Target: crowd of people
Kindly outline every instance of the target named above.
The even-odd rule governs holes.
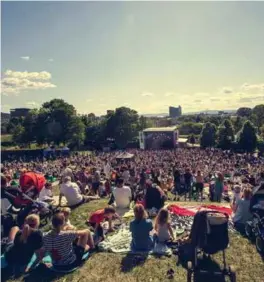
[[[202,150],[197,148],[149,151],[131,150],[132,157],[128,159],[117,159],[118,152],[90,154],[76,154],[66,158],[48,159],[22,160],[3,162],[1,168],[1,186],[9,187],[18,185],[18,178],[28,171],[32,171],[44,174],[48,181],[38,196],[41,201],[52,203],[54,199],[52,181],[58,181],[60,186],[59,207],[64,196],[69,208],[61,208],[52,217],[52,229],[43,235],[39,230],[39,219],[37,215],[28,215],[22,228],[13,227],[9,234],[9,240],[5,258],[8,264],[16,264],[25,271],[29,271],[27,266],[34,252],[37,256],[35,264],[39,261],[48,253],[52,258],[53,264],[59,269],[70,269],[79,264],[86,252],[94,250],[96,245],[104,239],[104,233],[103,222],[108,221],[108,232],[113,231],[113,220],[121,216],[129,209],[131,202],[135,202],[134,211],[134,219],[130,223],[130,230],[133,238],[131,248],[137,250],[148,250],[156,239],[161,242],[175,240],[170,224],[170,216],[168,210],[164,209],[164,204],[167,199],[177,200],[182,199],[194,199],[202,201],[207,197],[212,201],[220,202],[224,200],[229,201],[234,213],[233,221],[239,227],[247,222],[251,216],[249,207],[253,188],[264,183],[264,159],[251,154],[236,154],[232,152],[213,149]],[[108,198],[108,206],[91,214],[87,220],[89,229],[79,230],[72,225],[69,220],[71,209],[89,201],[98,199],[102,197]],[[154,226],[147,215],[153,209],[157,210],[157,215]],[[155,233],[154,239],[149,233]],[[20,257],[21,252],[26,255]]]

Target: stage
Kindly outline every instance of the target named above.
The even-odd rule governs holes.
[[[178,139],[179,134],[178,133],[177,127],[173,126],[174,127],[166,127],[152,128],[148,128],[140,132],[139,133],[140,148],[145,150],[166,149],[172,149],[177,147]]]

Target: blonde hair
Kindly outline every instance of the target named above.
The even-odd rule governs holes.
[[[71,214],[71,209],[68,207],[63,207],[65,208],[61,208],[60,211],[62,213],[67,217]]]
[[[245,200],[249,200],[251,198],[252,194],[252,190],[249,188],[245,188],[243,192],[243,195]]]
[[[156,218],[155,223],[158,224],[166,224],[170,223],[170,215],[168,210],[163,208],[159,211],[159,212]]]
[[[138,220],[139,221],[148,217],[144,207],[142,204],[136,204],[134,208],[134,213],[136,220]]]
[[[32,214],[28,215],[25,219],[25,224],[27,224],[32,228],[37,229],[39,227],[40,223],[40,219],[38,215],[34,214]]]

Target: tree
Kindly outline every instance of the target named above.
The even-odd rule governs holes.
[[[207,122],[204,126],[201,133],[200,144],[202,148],[211,147],[213,147],[215,145],[216,137],[216,126],[213,124],[209,122]]]
[[[234,141],[234,131],[231,123],[230,120],[226,119],[219,127],[218,130],[217,139],[218,147],[224,149],[230,149],[233,141]]]
[[[18,144],[22,144],[26,143],[24,141],[25,128],[22,125],[18,124],[14,129],[12,138],[14,142],[14,143]]]
[[[68,127],[68,136],[66,136],[66,138],[71,145],[72,146],[76,147],[80,147],[83,143],[85,139],[85,126],[80,117],[77,116],[73,116],[70,121]]]
[[[261,104],[256,106],[252,109],[252,113],[251,118],[254,124],[259,128],[264,124],[264,104]]]
[[[147,128],[148,127],[147,122],[147,118],[142,115],[142,116],[139,117],[138,124],[138,130],[140,131]]]
[[[204,125],[200,123],[188,122],[183,122],[179,127],[179,131],[181,135],[187,135],[191,134],[198,135],[200,134],[203,126]]]
[[[30,144],[32,142],[36,140],[36,125],[38,118],[38,111],[37,109],[33,109],[28,113],[23,122],[23,126],[25,130],[24,134],[24,138],[23,138],[26,144]]]
[[[253,124],[249,121],[246,121],[243,126],[241,130],[238,134],[238,147],[243,150],[249,152],[251,152],[255,150],[257,145],[257,134],[256,129]]]
[[[50,101],[43,104],[41,109],[43,117],[41,117],[45,120],[45,124],[43,124],[48,135],[47,137],[48,141],[53,141],[58,144],[62,142],[64,144],[67,140],[67,136],[69,136],[69,128],[70,122],[73,116],[76,116],[76,111],[74,107],[61,99],[54,99]]]
[[[107,116],[105,132],[106,138],[110,138],[114,139],[118,147],[123,148],[127,145],[128,142],[132,140],[137,136],[138,132],[138,115],[136,111],[126,107],[119,107],[121,108],[117,108],[114,112],[110,112]]]
[[[260,135],[263,140],[264,140],[264,123],[260,128]]]
[[[242,107],[238,109],[236,114],[238,115],[236,116],[245,117],[249,118],[252,112],[252,109],[248,107]]]
[[[235,117],[234,117],[230,120],[232,121],[235,134],[237,134],[241,129],[244,123],[247,119],[245,117],[237,116]]]

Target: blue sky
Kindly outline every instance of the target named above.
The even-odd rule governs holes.
[[[74,105],[79,113],[90,113],[103,114],[108,109],[113,109],[119,106],[129,106],[141,113],[156,113],[167,112],[169,105],[182,105],[184,113],[209,109],[235,109],[242,106],[253,106],[264,102],[264,16],[264,2],[114,2],[2,2],[2,31],[1,35],[2,51],[2,111],[6,112],[13,107],[36,107],[53,98],[59,97]]]

